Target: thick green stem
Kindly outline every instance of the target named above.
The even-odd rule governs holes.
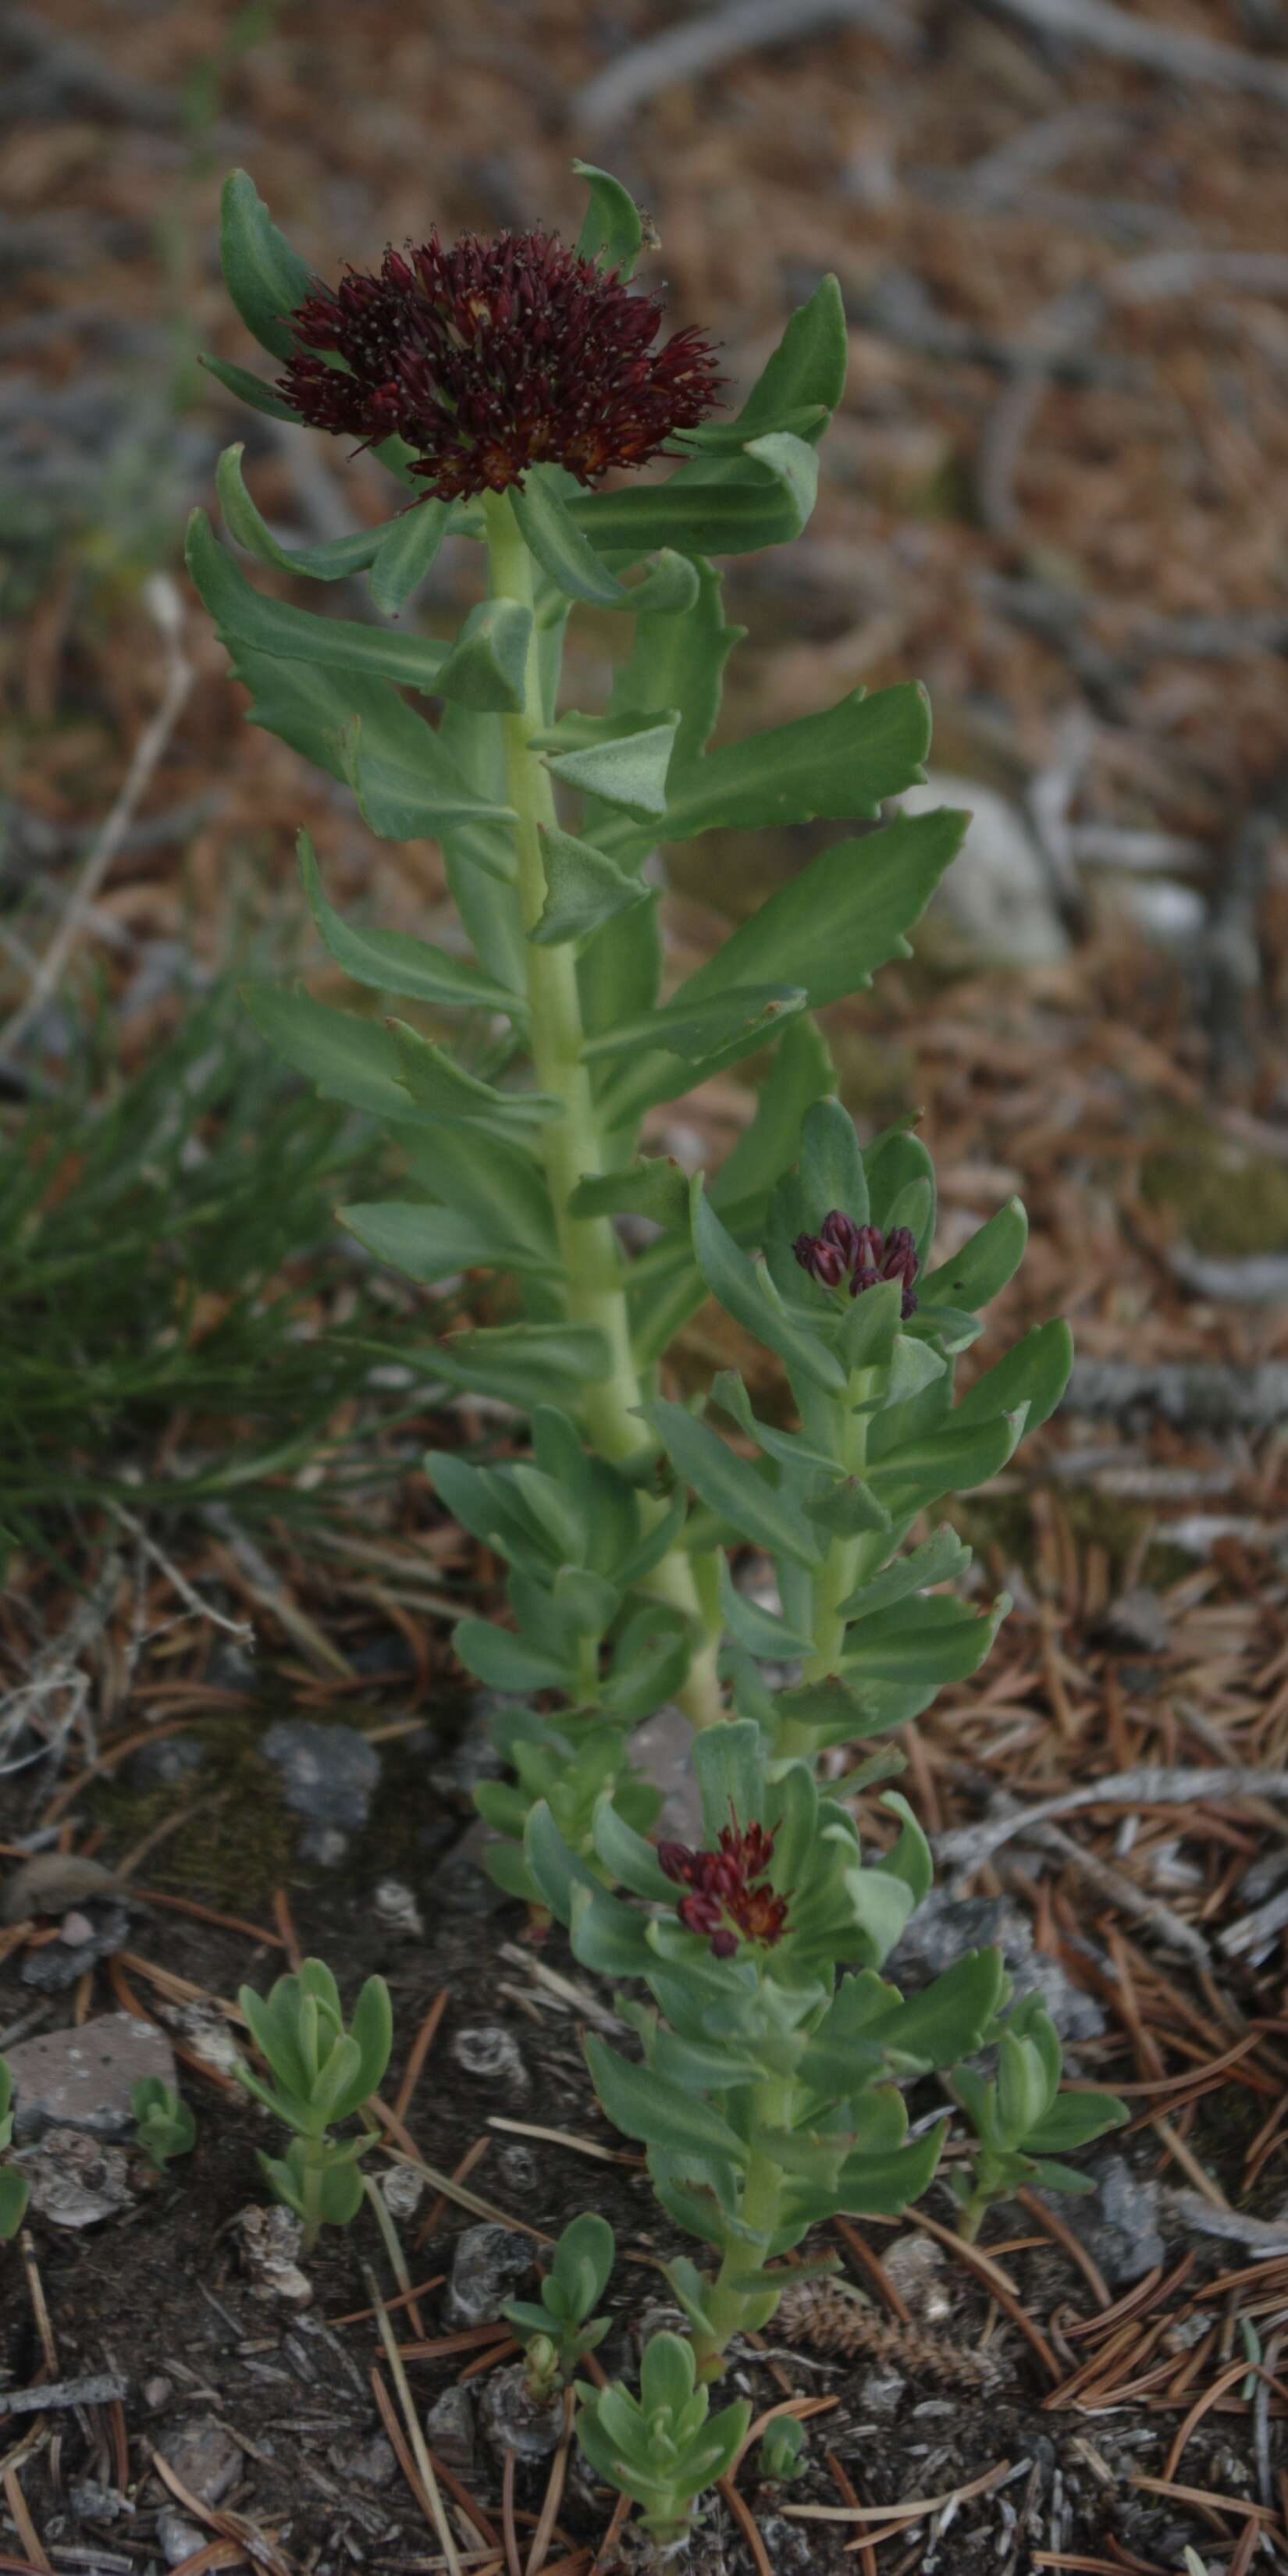
[[[739,2333],[757,2331],[772,2315],[777,2303],[776,2293],[741,2290],[734,2286],[736,2276],[755,2267],[756,2257],[752,2246],[741,2239],[727,2250],[704,2306],[712,2328],[710,2336],[694,2333],[699,2379],[709,2381],[721,2376],[729,2344]],[[762,2150],[752,2149],[737,2207],[740,2219],[765,2240],[771,2238],[778,2220],[779,2199],[783,2178],[782,2169]],[[794,2085],[791,2076],[765,2078],[754,2092],[752,2114],[755,2125],[767,2128],[788,2128],[792,2125]]]
[[[306,2142],[301,2177],[303,2210],[303,2230],[300,2249],[302,2255],[308,2255],[316,2245],[322,2224],[322,2186],[325,2145],[323,2140],[311,2139]]]
[[[812,1652],[802,1663],[802,1682],[821,1682],[836,1672],[843,1651],[846,1622],[841,1609],[862,1577],[867,1539],[862,1535],[833,1539],[813,1585]],[[839,1400],[838,1445],[835,1453],[847,1476],[861,1476],[867,1462],[869,1413],[854,1410],[871,1393],[872,1370],[852,1373],[845,1396]],[[812,1756],[817,1748],[812,1731],[800,1722],[788,1721],[780,1727],[776,1750],[782,1756]]]
[[[541,1129],[547,1176],[564,1268],[569,1318],[600,1332],[609,1361],[604,1375],[587,1387],[581,1404],[585,1428],[603,1457],[618,1464],[640,1451],[646,1435],[637,1411],[643,1394],[631,1344],[623,1267],[611,1219],[573,1216],[569,1203],[579,1181],[603,1172],[602,1146],[589,1071],[583,1059],[584,1032],[573,944],[543,946],[524,938],[532,1055],[538,1086],[560,1100],[564,1113]],[[514,828],[519,906],[525,935],[534,928],[544,908],[547,890],[539,827],[556,823],[553,789],[545,763],[530,747],[530,738],[545,722],[534,624],[522,713],[501,717],[507,768],[507,792],[517,818]],[[682,1700],[693,1724],[708,1725],[724,1714],[714,1665],[717,1640],[709,1635],[686,1551],[673,1548],[655,1570],[648,1588],[697,1623],[703,1634]],[[487,495],[485,499],[492,593],[534,607],[533,564],[507,496]]]

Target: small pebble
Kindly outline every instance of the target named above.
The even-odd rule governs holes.
[[[475,2457],[475,2426],[473,2405],[468,2387],[458,2383],[445,2391],[428,2411],[425,2418],[426,2437],[432,2451],[448,2466],[465,2478],[472,2473]]]
[[[469,2326],[498,2318],[502,2302],[524,2288],[534,2272],[534,2242],[529,2236],[498,2224],[482,2224],[466,2229],[456,2241],[444,2306],[446,2316],[453,2326]]]
[[[524,2094],[530,2086],[528,2072],[517,2044],[511,2034],[498,2024],[463,2029],[455,2036],[451,2053],[462,2070],[479,2079],[507,2086],[512,2094]]]

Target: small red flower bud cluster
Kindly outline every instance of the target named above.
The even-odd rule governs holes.
[[[535,464],[557,462],[588,487],[611,467],[641,468],[676,431],[695,428],[719,396],[712,346],[691,326],[652,350],[663,317],[660,297],[637,293],[541,228],[486,241],[470,235],[446,249],[436,233],[404,256],[388,248],[378,275],[349,269],[335,290],[323,286],[290,317],[299,345],[277,388],[307,424],[372,443],[397,433],[417,452],[412,469],[441,500],[509,489]]]
[[[707,1937],[714,1956],[726,1959],[737,1950],[740,1936],[769,1946],[777,1942],[784,1931],[789,1900],[758,1884],[773,1862],[774,1840],[757,1822],[739,1830],[736,1820],[720,1832],[718,1852],[697,1851],[672,1840],[658,1845],[658,1860],[667,1877],[691,1890],[678,1904],[679,1919],[692,1931]]]
[[[850,1295],[856,1295],[886,1280],[897,1279],[902,1283],[901,1317],[907,1321],[916,1310],[917,1301],[912,1288],[918,1269],[915,1239],[908,1227],[896,1226],[886,1234],[871,1224],[858,1225],[845,1211],[833,1210],[825,1217],[817,1237],[802,1233],[792,1245],[796,1261],[825,1288],[839,1288],[848,1275]]]

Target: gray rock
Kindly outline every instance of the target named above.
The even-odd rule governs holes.
[[[15,2096],[15,2135],[21,2142],[54,2127],[85,2131],[101,2139],[133,2138],[136,2124],[130,2105],[131,2088],[144,2077],[156,2077],[173,2088],[178,2083],[174,2053],[157,2027],[122,2012],[96,2017],[78,2028],[68,2028],[18,2042],[6,2052]]]
[[[433,1870],[433,1903],[438,1910],[470,1916],[485,1917],[512,1901],[484,1872],[481,1856],[494,1838],[480,1816],[468,1827],[446,1859]]]
[[[534,2270],[534,2243],[530,2236],[491,2222],[466,2229],[456,2241],[444,2305],[446,2317],[453,2326],[470,2326],[499,2317],[501,2303],[526,2284]]]
[[[387,2210],[396,2223],[404,2224],[414,2216],[426,2190],[426,2176],[411,2165],[390,2165],[380,2177],[377,2185]]]
[[[98,1861],[72,1853],[45,1852],[25,1860],[4,1882],[0,1921],[15,1923],[37,1918],[54,1919],[91,1900],[124,1897],[127,1892],[123,1880]]]
[[[631,1762],[644,1779],[662,1793],[663,1803],[657,1826],[658,1835],[695,1846],[704,1840],[700,1793],[692,1765],[693,1729],[679,1708],[668,1703],[636,1729],[630,1741]]]
[[[512,2096],[526,2093],[530,2083],[529,2074],[517,2044],[512,2035],[499,2024],[464,2028],[456,2035],[451,2052],[457,2064],[469,2075],[486,2081],[507,2085]]]
[[[208,2414],[193,2418],[169,2436],[163,2446],[165,2459],[196,2501],[215,2506],[231,2490],[241,2472],[243,2455],[239,2447],[216,2417]]]
[[[490,1735],[492,1715],[527,1705],[520,1698],[499,1692],[481,1691],[474,1695],[465,1724],[452,1750],[429,1767],[429,1785],[442,1797],[468,1799],[482,1781],[503,1777],[508,1766]]]
[[[563,2431],[564,2407],[558,2394],[544,2404],[535,2403],[528,2390],[522,2363],[488,2375],[479,2404],[479,2420],[486,2439],[500,2457],[511,2449],[520,2459],[537,2460],[549,2456],[557,2447]]]
[[[110,2219],[132,2206],[127,2160],[121,2148],[104,2144],[79,2129],[53,2127],[46,2131],[39,2145],[21,2159],[21,2167],[30,2185],[32,2210],[52,2225],[75,2231]]]
[[[239,2213],[231,2226],[244,2268],[256,2297],[282,2300],[286,2305],[303,2308],[312,2303],[313,2285],[297,2262],[304,2228],[298,2216],[280,2203],[265,2207],[253,2203]]]
[[[114,2521],[131,2509],[119,2490],[92,2478],[70,2482],[68,2489],[68,2504],[73,2515],[77,2520],[108,2522]]]
[[[425,2416],[425,2432],[430,2448],[444,2464],[465,2478],[473,2471],[475,2456],[475,2426],[473,2405],[468,2387],[458,2384],[444,2392]]]
[[[65,1992],[78,1984],[85,1971],[127,1946],[130,1936],[130,1914],[124,1905],[114,1900],[88,1903],[65,1916],[61,1937],[26,1955],[20,1969],[20,1983],[41,1993]]]
[[[1018,1998],[1039,1991],[1060,2035],[1071,2043],[1099,2035],[1107,2024],[1102,2006],[1070,1980],[1058,1962],[1035,1950],[1030,1922],[1011,1898],[953,1898],[945,1890],[934,1890],[919,1906],[882,1971],[905,1991],[914,1991],[955,1963],[967,1949],[999,1945]]]
[[[125,1775],[130,1787],[139,1791],[172,1786],[189,1777],[213,1758],[211,1748],[187,1732],[141,1745],[126,1765]]]
[[[300,1842],[301,1856],[331,1867],[346,1853],[348,1835],[365,1827],[382,1766],[376,1749],[353,1728],[298,1720],[276,1721],[262,1738],[262,1751],[281,1774],[286,1804],[308,1827]]]
[[[1126,2288],[1165,2260],[1167,2250],[1158,2222],[1158,2185],[1150,2179],[1135,2176],[1122,2154],[1108,2153],[1080,2166],[1096,2184],[1095,2197],[1073,2198],[1062,2195],[1052,2200],[1058,2215],[1070,2226],[1099,2266],[1111,2288]]]
[[[777,2576],[805,2576],[814,2560],[814,2544],[799,2524],[789,2521],[781,2515],[762,2515],[759,2519],[759,2527],[766,2555]]]
[[[168,2568],[179,2567],[206,2544],[210,2536],[207,2531],[189,2521],[177,2508],[167,2507],[158,2514],[156,2529],[156,2538]]]
[[[861,2382],[857,2394],[856,2405],[858,2412],[883,2420],[889,2419],[896,2411],[908,2385],[907,2381],[893,2371],[876,2369],[867,2373]]]
[[[952,2302],[946,2275],[946,2257],[940,2245],[931,2238],[910,2230],[883,2250],[882,2260],[887,2276],[904,2300],[915,2321],[924,2326],[942,2325],[951,2313]]]
[[[912,817],[945,804],[970,811],[972,821],[961,855],[934,899],[933,910],[948,916],[984,956],[1023,967],[1058,962],[1068,953],[1069,941],[1052,896],[1051,872],[1023,810],[993,788],[975,779],[939,771],[899,796],[900,811]]]
[[[532,2150],[518,2140],[502,2147],[498,2162],[505,2187],[512,2193],[526,2195],[536,2191],[540,2176],[538,2161]]]
[[[389,2487],[398,2474],[398,2464],[392,2447],[384,2435],[378,2433],[362,2444],[335,2443],[329,2453],[330,2464],[344,2484],[353,2481],[376,2488]]]
[[[395,1878],[384,1878],[376,1885],[373,1897],[373,1910],[377,1920],[387,1931],[399,1938],[423,1939],[425,1926],[415,1895],[410,1887]]]

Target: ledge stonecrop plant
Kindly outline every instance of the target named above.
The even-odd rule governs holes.
[[[302,2253],[311,2252],[323,2224],[346,2225],[355,2216],[365,2194],[358,2163],[378,2135],[373,2124],[356,2137],[337,2138],[331,2134],[338,2123],[361,2114],[383,2079],[392,2047],[392,2016],[388,1988],[379,1976],[366,1980],[347,2030],[333,1972],[319,1959],[307,1959],[298,1973],[278,1978],[266,1999],[245,1985],[239,1991],[240,2008],[272,2081],[266,2083],[242,2060],[235,2070],[244,2087],[293,2133],[283,2159],[260,2154],[259,2163],[277,2198],[303,2220]]]
[[[584,2043],[596,2091],[611,2122],[646,2147],[654,2194],[677,2226],[716,2251],[717,2267],[702,2273],[687,2256],[666,2267],[671,2288],[689,2321],[700,2379],[718,2377],[733,2338],[767,2326],[784,2288],[801,2273],[781,2262],[814,2225],[842,2214],[895,2214],[929,2187],[944,2143],[941,2119],[913,2137],[900,2081],[950,2066],[980,2047],[1007,1995],[999,1951],[971,1952],[909,2001],[879,1971],[932,1880],[930,1852],[903,1798],[885,1798],[901,1829],[889,1850],[865,1864],[850,1807],[820,1791],[807,1760],[774,1758],[763,1727],[747,1718],[702,1731],[694,1749],[704,1826],[702,1846],[652,1845],[623,1824],[609,1797],[600,1799],[593,1832],[603,1869],[635,1902],[613,1893],[559,1835],[547,1808],[536,1809],[527,1831],[528,1863],[551,1912],[568,1925],[574,1955],[585,1968],[643,1984],[649,2001],[618,1997],[617,2008],[642,2042],[642,2066],[593,2036]]]
[[[987,2077],[969,2066],[956,2067],[950,2080],[978,2141],[968,2170],[954,2175],[952,2186],[960,2206],[959,2232],[971,2241],[991,2204],[1034,2182],[1046,2190],[1084,2196],[1095,2188],[1090,2178],[1060,2160],[1123,2124],[1129,2116],[1128,2106],[1113,2095],[1061,2090],[1063,2054],[1058,2032],[1039,1994],[1029,1994],[993,2035],[999,2040],[996,2076]]]
[[[983,1662],[1007,1606],[946,1591],[971,1562],[941,1507],[996,1474],[1062,1396],[1072,1353],[1064,1324],[1045,1323],[956,1393],[955,1366],[1024,1254],[1025,1216],[1012,1200],[947,1259],[935,1260],[935,1168],[910,1121],[860,1146],[815,1017],[898,956],[962,840],[965,815],[898,811],[930,747],[925,692],[896,684],[714,748],[724,666],[742,631],[724,619],[716,559],[791,542],[811,514],[821,438],[843,393],[848,339],[836,280],[823,279],[735,410],[712,341],[692,327],[663,338],[660,299],[632,286],[642,219],[614,179],[578,162],[591,203],[574,247],[541,229],[445,246],[436,234],[328,287],[305,268],[242,173],[225,188],[221,259],[234,304],[277,367],[275,382],[212,358],[213,373],[256,409],[371,448],[392,477],[390,517],[348,538],[287,550],[262,519],[231,447],[216,476],[227,546],[195,515],[187,558],[257,722],[342,783],[375,837],[437,843],[458,923],[437,941],[340,917],[304,836],[301,879],[325,951],[360,990],[348,1010],[270,987],[248,995],[267,1040],[323,1093],[393,1127],[406,1195],[340,1212],[357,1239],[428,1292],[425,1344],[399,1353],[433,1387],[499,1400],[527,1419],[484,1454],[433,1453],[427,1466],[447,1509],[506,1566],[505,1616],[461,1620],[455,1644],[469,1672],[510,1700],[496,1727],[514,1779],[481,1790],[499,1882],[566,1923],[584,1965],[644,1989],[626,2004],[645,2064],[590,2040],[591,2072],[610,2119],[645,2146],[662,2209],[716,2258],[668,2267],[690,2334],[649,2343],[637,2396],[579,2386],[582,2450],[669,2542],[741,2450],[745,2405],[708,2419],[707,2392],[736,2337],[769,2321],[806,2230],[840,2211],[897,2212],[932,2179],[943,2123],[910,2125],[901,2085],[995,2039],[1009,1990],[996,1952],[973,1953],[908,2001],[881,1970],[931,1875],[928,1847],[902,1799],[891,1849],[865,1861],[848,1797],[902,1763],[879,1745],[827,1795],[814,1782],[816,1756],[886,1735]],[[670,990],[657,922],[658,852],[704,833],[848,824]],[[736,1371],[684,1406],[663,1393],[662,1364],[687,1319],[710,1296],[786,1373],[795,1427],[760,1421]],[[700,1845],[649,1842],[657,1796],[630,1768],[633,1729],[672,1698],[692,1720],[706,1826]],[[670,1103],[755,1057],[756,1114],[718,1170],[690,1181],[649,1140]],[[1061,2121],[1055,2096],[1020,2138],[956,2077],[982,2147],[967,2193],[991,2198]],[[445,542],[476,562],[475,597],[453,637],[420,631],[413,601]],[[279,575],[369,585],[362,619],[303,610],[249,579],[232,548]],[[568,617],[591,612],[606,668],[588,706],[570,706],[560,677]],[[477,1324],[435,1335],[433,1292],[473,1274]],[[298,2149],[286,2183],[320,2215],[315,2157]],[[568,2361],[542,2320],[538,2373],[561,2378]],[[773,1592],[743,1589],[744,1551],[769,1559]],[[1010,2025],[1017,2050],[1044,2055],[1033,2022]],[[334,2179],[350,2213],[360,2186],[347,2168]]]
[[[407,1197],[341,1211],[360,1241],[431,1291],[472,1271],[488,1321],[403,1353],[438,1385],[501,1399],[532,1417],[532,1461],[430,1459],[442,1498],[508,1565],[507,1622],[463,1621],[456,1643],[474,1675],[533,1706],[501,1828],[497,1875],[530,1895],[519,1847],[533,1778],[592,1850],[575,1746],[585,1743],[599,1789],[628,1779],[628,1732],[669,1697],[706,1727],[735,1707],[759,1713],[756,1662],[809,1651],[806,1701],[778,1712],[787,1751],[891,1725],[985,1653],[993,1625],[932,1587],[965,1563],[947,1532],[902,1558],[902,1538],[923,1506],[992,1472],[1059,1395],[1068,1355],[1061,1326],[1032,1337],[953,1409],[952,1364],[1023,1252],[1024,1214],[1012,1202],[951,1262],[926,1276],[935,1199],[929,1154],[903,1129],[859,1153],[813,1012],[859,990],[896,955],[961,842],[964,815],[882,813],[924,774],[930,718],[919,686],[855,689],[821,712],[712,749],[724,665],[741,632],[723,617],[715,558],[790,542],[810,516],[822,434],[843,393],[848,339],[836,280],[823,279],[736,411],[710,341],[692,327],[663,339],[660,299],[631,285],[643,231],[632,200],[607,174],[578,163],[591,203],[575,248],[544,231],[407,247],[326,287],[287,244],[243,173],[225,188],[221,259],[237,311],[277,365],[276,383],[212,358],[214,374],[257,409],[370,446],[391,474],[391,517],[348,538],[287,550],[264,523],[230,448],[216,478],[227,539],[256,563],[321,584],[366,576],[375,619],[315,614],[261,590],[197,513],[187,559],[260,723],[346,785],[375,836],[438,843],[461,932],[445,944],[340,918],[305,839],[302,880],[324,947],[368,998],[351,1010],[268,987],[247,997],[268,1040],[324,1093],[391,1123],[404,1147]],[[653,853],[713,830],[776,829],[821,818],[861,827],[816,855],[672,992],[665,992]],[[756,1425],[736,1379],[713,1390],[740,1446],[658,1396],[658,1364],[710,1292],[784,1360],[803,1418],[799,1437]],[[754,1055],[764,1068],[755,1120],[695,1201],[672,1161],[640,1149],[646,1121],[705,1080]],[[478,558],[478,596],[453,640],[426,636],[406,612],[447,540]],[[559,682],[567,618],[590,611],[625,640],[600,704],[570,708]],[[767,1545],[787,1569],[781,1617],[743,1601],[722,1552],[729,1541]],[[648,1219],[652,1239],[628,1259],[617,1220]],[[661,480],[602,482],[665,458]]]
[[[556,2246],[550,2271],[541,2281],[540,2302],[512,2301],[504,2304],[501,2311],[523,2346],[528,2388],[535,2402],[545,2402],[570,2380],[577,2364],[604,2339],[610,2320],[592,2314],[612,2272],[615,2250],[613,2233],[607,2221],[593,2212],[583,2212],[564,2228]]]
[[[130,2107],[136,2123],[135,2142],[159,2174],[170,2159],[189,2153],[196,2142],[196,2123],[192,2111],[175,2089],[158,2077],[141,2078],[131,2089]]]

